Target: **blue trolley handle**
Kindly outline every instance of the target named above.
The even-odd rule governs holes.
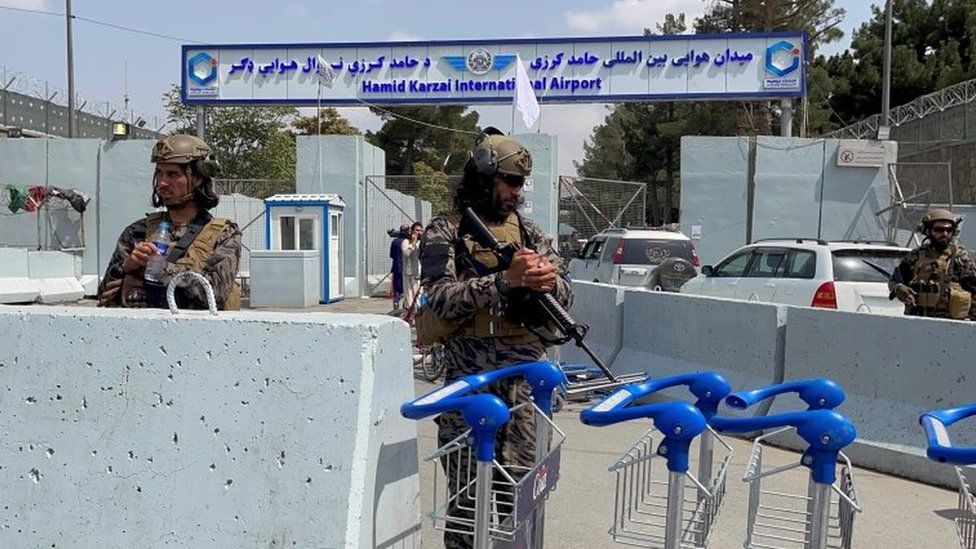
[[[808,410],[824,409],[831,410],[840,405],[845,399],[845,393],[836,383],[828,379],[821,378],[787,382],[772,385],[749,391],[741,391],[733,393],[725,401],[731,407],[737,409],[744,409],[757,403],[777,395],[795,392],[808,406]]]
[[[658,379],[622,387],[594,406],[581,412],[581,422],[595,426],[609,425],[633,419],[648,418],[652,420],[656,429],[663,434],[664,438],[657,451],[659,455],[666,457],[669,471],[682,473],[688,470],[688,456],[690,443],[707,428],[707,415],[713,414],[719,402],[730,390],[728,383],[718,374],[709,372],[696,374],[687,374]],[[667,388],[688,384],[690,391],[699,398],[696,407],[684,402],[671,402],[630,406],[635,400]]]
[[[952,409],[936,410],[924,413],[920,417],[920,422],[925,429],[928,440],[927,455],[931,460],[959,465],[968,465],[976,463],[976,447],[953,447],[946,428],[956,422],[976,414],[976,403]]]
[[[475,440],[476,458],[480,461],[491,461],[494,457],[494,439],[496,431],[510,419],[510,413],[505,403],[496,396],[484,393],[471,394],[504,379],[512,377],[523,377],[530,385],[534,402],[543,411],[550,415],[553,390],[565,381],[565,376],[556,364],[546,361],[521,364],[492,371],[462,377],[447,385],[401,406],[401,414],[408,419],[418,419],[453,411],[459,412],[472,429]]]
[[[811,475],[814,481],[821,484],[833,484],[836,479],[836,465],[839,452],[856,439],[856,429],[851,421],[834,411],[820,409],[786,413],[769,416],[738,418],[715,416],[709,422],[719,432],[746,433],[782,427],[795,427],[797,434],[810,446],[804,451],[801,463],[811,469]]]

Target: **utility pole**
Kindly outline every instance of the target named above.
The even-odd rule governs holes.
[[[890,97],[891,75],[892,35],[893,0],[886,0],[885,33],[883,71],[883,77],[881,125],[890,127]]]
[[[73,138],[75,135],[74,121],[75,117],[75,96],[74,85],[73,62],[72,14],[71,13],[71,0],[65,0],[66,8],[65,12],[66,22],[67,60],[68,104],[68,138]]]

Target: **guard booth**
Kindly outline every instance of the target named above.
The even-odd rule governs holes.
[[[308,263],[317,262],[316,277],[316,286],[320,291],[318,298],[319,303],[329,303],[343,299],[344,278],[342,256],[342,227],[345,204],[337,194],[292,194],[271,196],[265,200],[266,238],[266,253],[280,261],[293,257],[293,273],[308,272]],[[302,280],[301,284],[308,284],[309,280]],[[252,272],[254,259],[252,254]],[[303,279],[308,277],[299,275]]]

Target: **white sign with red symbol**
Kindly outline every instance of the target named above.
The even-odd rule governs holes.
[[[886,163],[885,148],[885,143],[880,141],[860,140],[840,140],[838,145],[837,154],[837,166],[844,167],[877,168],[883,167]]]
[[[549,469],[547,464],[543,464],[536,473],[533,485],[533,501],[537,499],[547,491]]]

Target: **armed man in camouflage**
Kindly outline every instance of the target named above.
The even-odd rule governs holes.
[[[971,318],[973,309],[972,296],[976,289],[976,271],[968,250],[954,240],[959,231],[959,219],[950,211],[943,209],[932,209],[924,215],[916,229],[926,237],[921,246],[907,255],[893,272],[889,285],[892,297],[896,297],[905,304],[905,315],[959,319]]]
[[[214,189],[212,179],[219,171],[219,166],[209,146],[201,139],[188,135],[173,135],[159,140],[152,151],[151,162],[156,163],[151,196],[152,206],[166,206],[166,212],[153,212],[126,227],[120,236],[99,288],[99,305],[110,307],[166,307],[165,290],[173,275],[186,270],[196,271],[204,276],[213,287],[218,309],[240,309],[240,289],[236,281],[241,248],[241,233],[236,224],[226,219],[215,218],[208,211],[218,204],[219,198]],[[172,229],[166,272],[158,284],[147,281],[143,277],[149,257],[157,252],[155,246],[147,240],[163,220],[169,222]],[[175,296],[180,308],[207,308],[206,296],[202,287],[191,279],[179,281]]]
[[[517,141],[489,127],[480,137],[464,169],[463,178],[456,190],[455,203],[457,210],[434,218],[426,229],[421,242],[421,282],[428,296],[427,307],[440,325],[444,350],[447,380],[546,357],[546,346],[540,338],[506,314],[507,300],[514,288],[529,288],[552,293],[567,309],[572,302],[572,286],[557,274],[560,260],[549,238],[540,227],[517,212],[525,179],[531,174],[532,162],[529,152]],[[521,409],[497,434],[496,455],[501,464],[532,465],[534,458],[535,420],[532,411]],[[460,211],[471,206],[501,243],[518,243],[520,248],[508,270],[499,270],[496,256],[459,231]],[[501,382],[491,390],[510,405],[527,401],[530,397],[529,385],[521,379]],[[445,445],[469,428],[458,413],[446,413],[437,418],[439,443]],[[444,545],[450,549],[472,547],[473,536],[445,532]],[[445,462],[445,472],[451,480],[460,473]],[[472,518],[457,508],[451,510],[450,516]],[[424,330],[424,324],[418,316],[418,331]],[[474,487],[469,490],[473,499]]]

